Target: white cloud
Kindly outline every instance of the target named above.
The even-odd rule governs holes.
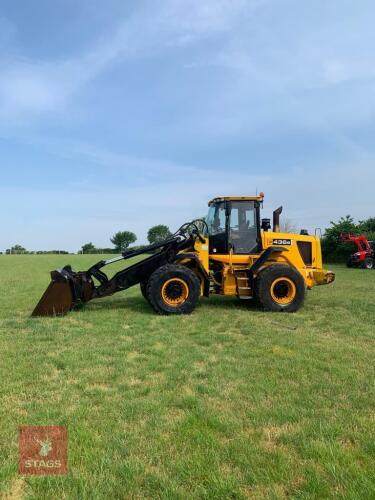
[[[222,72],[210,92],[195,91],[203,105],[199,121],[193,112],[184,117],[183,126],[191,120],[194,124],[192,134],[213,136],[214,141],[224,135],[240,137],[257,131],[263,127],[277,128],[283,126],[315,128],[350,124],[366,120],[371,116],[374,103],[362,89],[342,88],[343,84],[366,85],[374,79],[375,55],[371,23],[367,24],[366,8],[352,21],[353,27],[348,20],[352,12],[348,6],[334,0],[337,9],[324,6],[311,12],[308,6],[295,5],[293,1],[286,2],[285,6],[272,0],[164,0],[138,2],[135,11],[127,18],[120,21],[111,34],[106,34],[87,51],[68,60],[40,61],[11,59],[0,64],[0,121],[18,123],[43,113],[64,111],[71,104],[73,97],[81,93],[86,83],[94,79],[113,65],[178,49],[182,46],[200,45],[199,53],[192,52],[180,62],[188,70],[204,73],[210,67],[215,67]],[[207,39],[218,42],[208,48]],[[357,33],[359,26],[363,28],[360,39]],[[179,134],[178,123],[174,130]],[[194,89],[190,97],[194,100]]]
[[[331,59],[324,62],[324,77],[327,83],[333,85],[352,81],[374,79],[375,75],[375,60],[367,60],[365,58],[361,60]]]
[[[214,141],[223,136],[242,138],[259,134],[263,135],[290,129],[299,132],[303,129],[321,132],[358,125],[370,119],[374,113],[375,99],[372,89],[375,76],[375,47],[371,19],[375,13],[374,4],[367,2],[354,14],[353,5],[348,2],[319,2],[309,5],[305,2],[288,1],[282,2],[268,2],[266,8],[258,10],[255,17],[241,19],[231,35],[215,54],[201,54],[199,58],[186,63],[186,69],[197,73],[216,71],[221,81],[206,97],[208,101],[206,105],[213,113],[202,113],[201,127],[195,129],[197,136],[212,135]]]
[[[0,237],[0,248],[4,249],[17,242],[30,249],[47,248],[58,248],[76,251],[85,241],[92,241],[98,246],[108,246],[111,234],[120,229],[129,229],[137,234],[139,243],[145,243],[148,228],[155,224],[164,223],[175,231],[183,222],[206,214],[208,200],[218,195],[247,195],[262,191],[266,193],[263,217],[271,217],[273,209],[280,205],[284,206],[284,217],[293,220],[299,228],[308,228],[312,234],[315,227],[326,228],[329,222],[349,213],[357,219],[363,219],[372,215],[375,207],[371,197],[371,187],[375,182],[375,171],[371,158],[355,164],[325,164],[310,171],[302,168],[290,168],[287,173],[269,174],[266,169],[261,172],[237,172],[233,175],[219,169],[211,170],[160,162],[139,158],[136,163],[139,177],[123,181],[115,187],[88,183],[58,185],[52,189],[0,188],[0,211],[7,214]],[[108,153],[88,150],[88,157],[97,165],[103,162],[115,169],[123,167],[128,158]],[[146,173],[156,174],[152,181],[144,184],[144,177]],[[13,200],[22,200],[22,204],[15,204]],[[79,154],[85,154],[83,149]],[[166,175],[168,171],[173,175]]]
[[[311,4],[289,0],[284,2],[233,0],[152,0],[137,2],[136,10],[89,49],[68,60],[40,61],[8,57],[0,59],[0,119],[7,127],[7,134],[11,135],[10,120],[17,124],[42,115],[48,128],[49,120],[44,114],[75,110],[75,97],[83,92],[85,85],[113,66],[182,49],[180,58],[170,58],[172,64],[181,64],[193,84],[181,95],[182,107],[173,98],[175,80],[165,85],[165,103],[174,111],[151,132],[154,143],[160,138],[159,151],[166,150],[165,144],[194,144],[195,152],[201,148],[206,158],[208,150],[220,161],[214,147],[239,148],[238,156],[248,154],[257,137],[267,138],[264,147],[273,148],[272,136],[287,139],[281,168],[275,152],[274,163],[260,173],[244,172],[234,166],[230,171],[204,169],[196,165],[184,164],[110,151],[79,142],[63,143],[51,140],[50,133],[36,145],[46,152],[84,164],[87,171],[84,181],[77,177],[55,190],[0,189],[0,209],[10,214],[0,235],[0,248],[19,242],[30,248],[59,247],[75,250],[85,241],[93,240],[98,245],[108,245],[108,235],[121,228],[133,229],[144,242],[147,227],[163,221],[174,228],[187,219],[205,213],[207,199],[218,194],[251,194],[257,188],[266,192],[266,214],[270,215],[272,208],[285,203],[285,216],[312,230],[348,212],[360,219],[373,214],[374,158],[350,131],[350,127],[363,126],[368,135],[375,105],[373,87],[375,60],[371,6],[369,2],[352,17],[355,7],[339,0]],[[325,153],[306,146],[306,160],[310,167],[293,168],[288,160],[288,148],[293,149],[293,136],[295,132],[308,140],[323,137],[333,150],[347,153],[345,164],[324,160]],[[122,187],[98,186],[98,176],[89,177],[90,170],[120,170]],[[14,41],[14,27],[0,19],[0,51]],[[146,124],[143,142],[146,152],[151,131]],[[13,207],[15,200],[22,199],[22,205]],[[124,146],[114,140],[115,147],[119,150]],[[84,130],[85,135],[90,137],[90,130]],[[255,168],[249,155],[249,164]]]
[[[51,68],[47,65],[42,64],[20,63],[20,64],[12,66],[0,76],[0,92],[3,111],[9,114],[13,112],[19,113],[21,111],[26,113],[31,112],[35,112],[57,108],[62,102],[65,94],[59,89],[57,75],[53,75]]]
[[[44,61],[8,59],[0,64],[0,118],[17,121],[34,114],[59,111],[72,96],[80,91],[83,85],[96,77],[109,66],[124,60],[141,57],[145,55],[181,45],[192,44],[202,39],[230,30],[244,11],[258,4],[261,0],[204,0],[166,0],[159,2],[141,3],[136,11],[127,19],[121,21],[112,34],[101,39],[89,51],[69,60],[55,61]]]

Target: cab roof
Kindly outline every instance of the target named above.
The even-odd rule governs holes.
[[[264,198],[264,193],[260,193],[259,195],[251,196],[226,196],[216,197],[209,201],[208,205],[225,201],[257,201],[262,202]]]

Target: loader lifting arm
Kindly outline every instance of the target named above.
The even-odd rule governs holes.
[[[32,313],[32,316],[52,316],[61,315],[91,300],[108,296],[147,280],[152,273],[161,266],[174,261],[178,252],[192,247],[196,237],[200,238],[198,229],[194,221],[182,225],[175,234],[162,242],[146,246],[136,250],[130,250],[123,252],[120,256],[98,262],[85,271],[76,272],[69,266],[51,272],[51,282]],[[128,259],[151,252],[156,252],[148,257],[116,273],[114,277],[110,278],[101,270],[106,266],[119,261]]]

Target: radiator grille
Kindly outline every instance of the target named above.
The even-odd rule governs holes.
[[[312,264],[312,242],[298,241],[297,244],[299,251],[305,265],[307,266],[311,266]]]

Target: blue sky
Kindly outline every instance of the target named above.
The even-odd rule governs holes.
[[[360,219],[375,215],[374,121],[375,101],[375,3],[370,1],[326,0],[303,2],[296,0],[155,0],[151,1],[47,0],[21,2],[2,0],[0,10],[0,208],[1,218],[0,251],[18,242],[29,249],[60,248],[74,251],[89,240],[100,246],[109,246],[109,237],[117,230],[130,229],[138,235],[138,243],[144,243],[148,227],[163,222],[175,230],[181,223],[206,213],[206,201],[219,194],[253,194],[257,189],[266,193],[264,217],[282,203],[285,216],[304,228],[326,227],[330,220],[349,213]]]

